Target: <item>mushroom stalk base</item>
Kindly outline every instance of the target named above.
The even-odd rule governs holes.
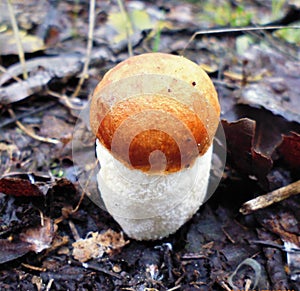
[[[151,240],[160,239],[169,235],[175,232],[187,221],[192,217],[205,200],[208,184],[211,165],[212,151],[212,144],[203,156],[199,156],[191,167],[172,174],[150,175],[137,170],[129,169],[111,155],[109,151],[105,148],[97,140],[97,155],[101,168],[97,176],[98,186],[104,203],[107,210],[119,224],[127,235],[132,238],[139,240]]]

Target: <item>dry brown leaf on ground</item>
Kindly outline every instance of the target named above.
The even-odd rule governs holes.
[[[22,173],[14,172],[16,173],[11,173],[4,176],[0,178],[0,192],[7,195],[17,196],[46,196],[49,189],[53,187],[56,183],[51,177],[47,176],[40,175],[32,173]]]
[[[30,250],[35,251],[33,252],[39,253],[44,250],[50,248],[55,235],[58,228],[56,224],[54,224],[52,220],[50,218],[46,217],[43,220],[43,225],[36,227],[27,229],[20,234],[20,239],[24,242],[26,242],[30,244]]]
[[[300,168],[300,134],[292,131],[290,135],[283,135],[283,139],[281,144],[279,145],[278,150],[282,156],[285,162],[291,167],[295,169]]]
[[[255,176],[259,181],[260,183],[265,184],[266,175],[267,175],[272,167],[273,163],[271,158],[256,151],[254,147],[254,138],[256,125],[255,121],[247,118],[243,118],[235,122],[229,122],[223,119],[222,123],[225,133],[227,142],[227,146],[228,154],[231,159],[232,163],[242,172],[246,174]]]

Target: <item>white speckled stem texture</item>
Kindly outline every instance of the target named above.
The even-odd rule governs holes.
[[[97,141],[97,154],[101,167],[97,177],[99,189],[103,200],[108,211],[120,225],[129,237],[139,240],[149,240],[160,239],[169,235],[175,232],[188,220],[189,220],[202,204],[205,199],[209,178],[212,154],[212,145],[203,156],[199,157],[191,167],[178,172],[166,175],[149,175],[138,170],[129,169],[117,160]]]

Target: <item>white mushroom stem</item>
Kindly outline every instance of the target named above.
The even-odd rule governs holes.
[[[97,141],[97,155],[101,168],[97,176],[99,190],[107,210],[119,224],[128,236],[138,240],[149,240],[160,239],[173,233],[192,217],[205,200],[208,184],[211,165],[212,151],[212,144],[203,156],[199,156],[191,167],[175,173],[158,175],[150,175],[134,169],[129,169],[113,157],[110,152]]]

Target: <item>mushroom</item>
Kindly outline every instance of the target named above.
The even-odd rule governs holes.
[[[219,123],[220,108],[216,91],[208,75],[195,63],[183,57],[161,53],[147,53],[129,58],[108,71],[95,89],[90,106],[90,122],[92,130],[97,138],[96,152],[101,168],[97,176],[98,185],[105,207],[129,237],[139,240],[149,240],[160,239],[175,232],[194,215],[206,198],[212,158],[212,141]]]

